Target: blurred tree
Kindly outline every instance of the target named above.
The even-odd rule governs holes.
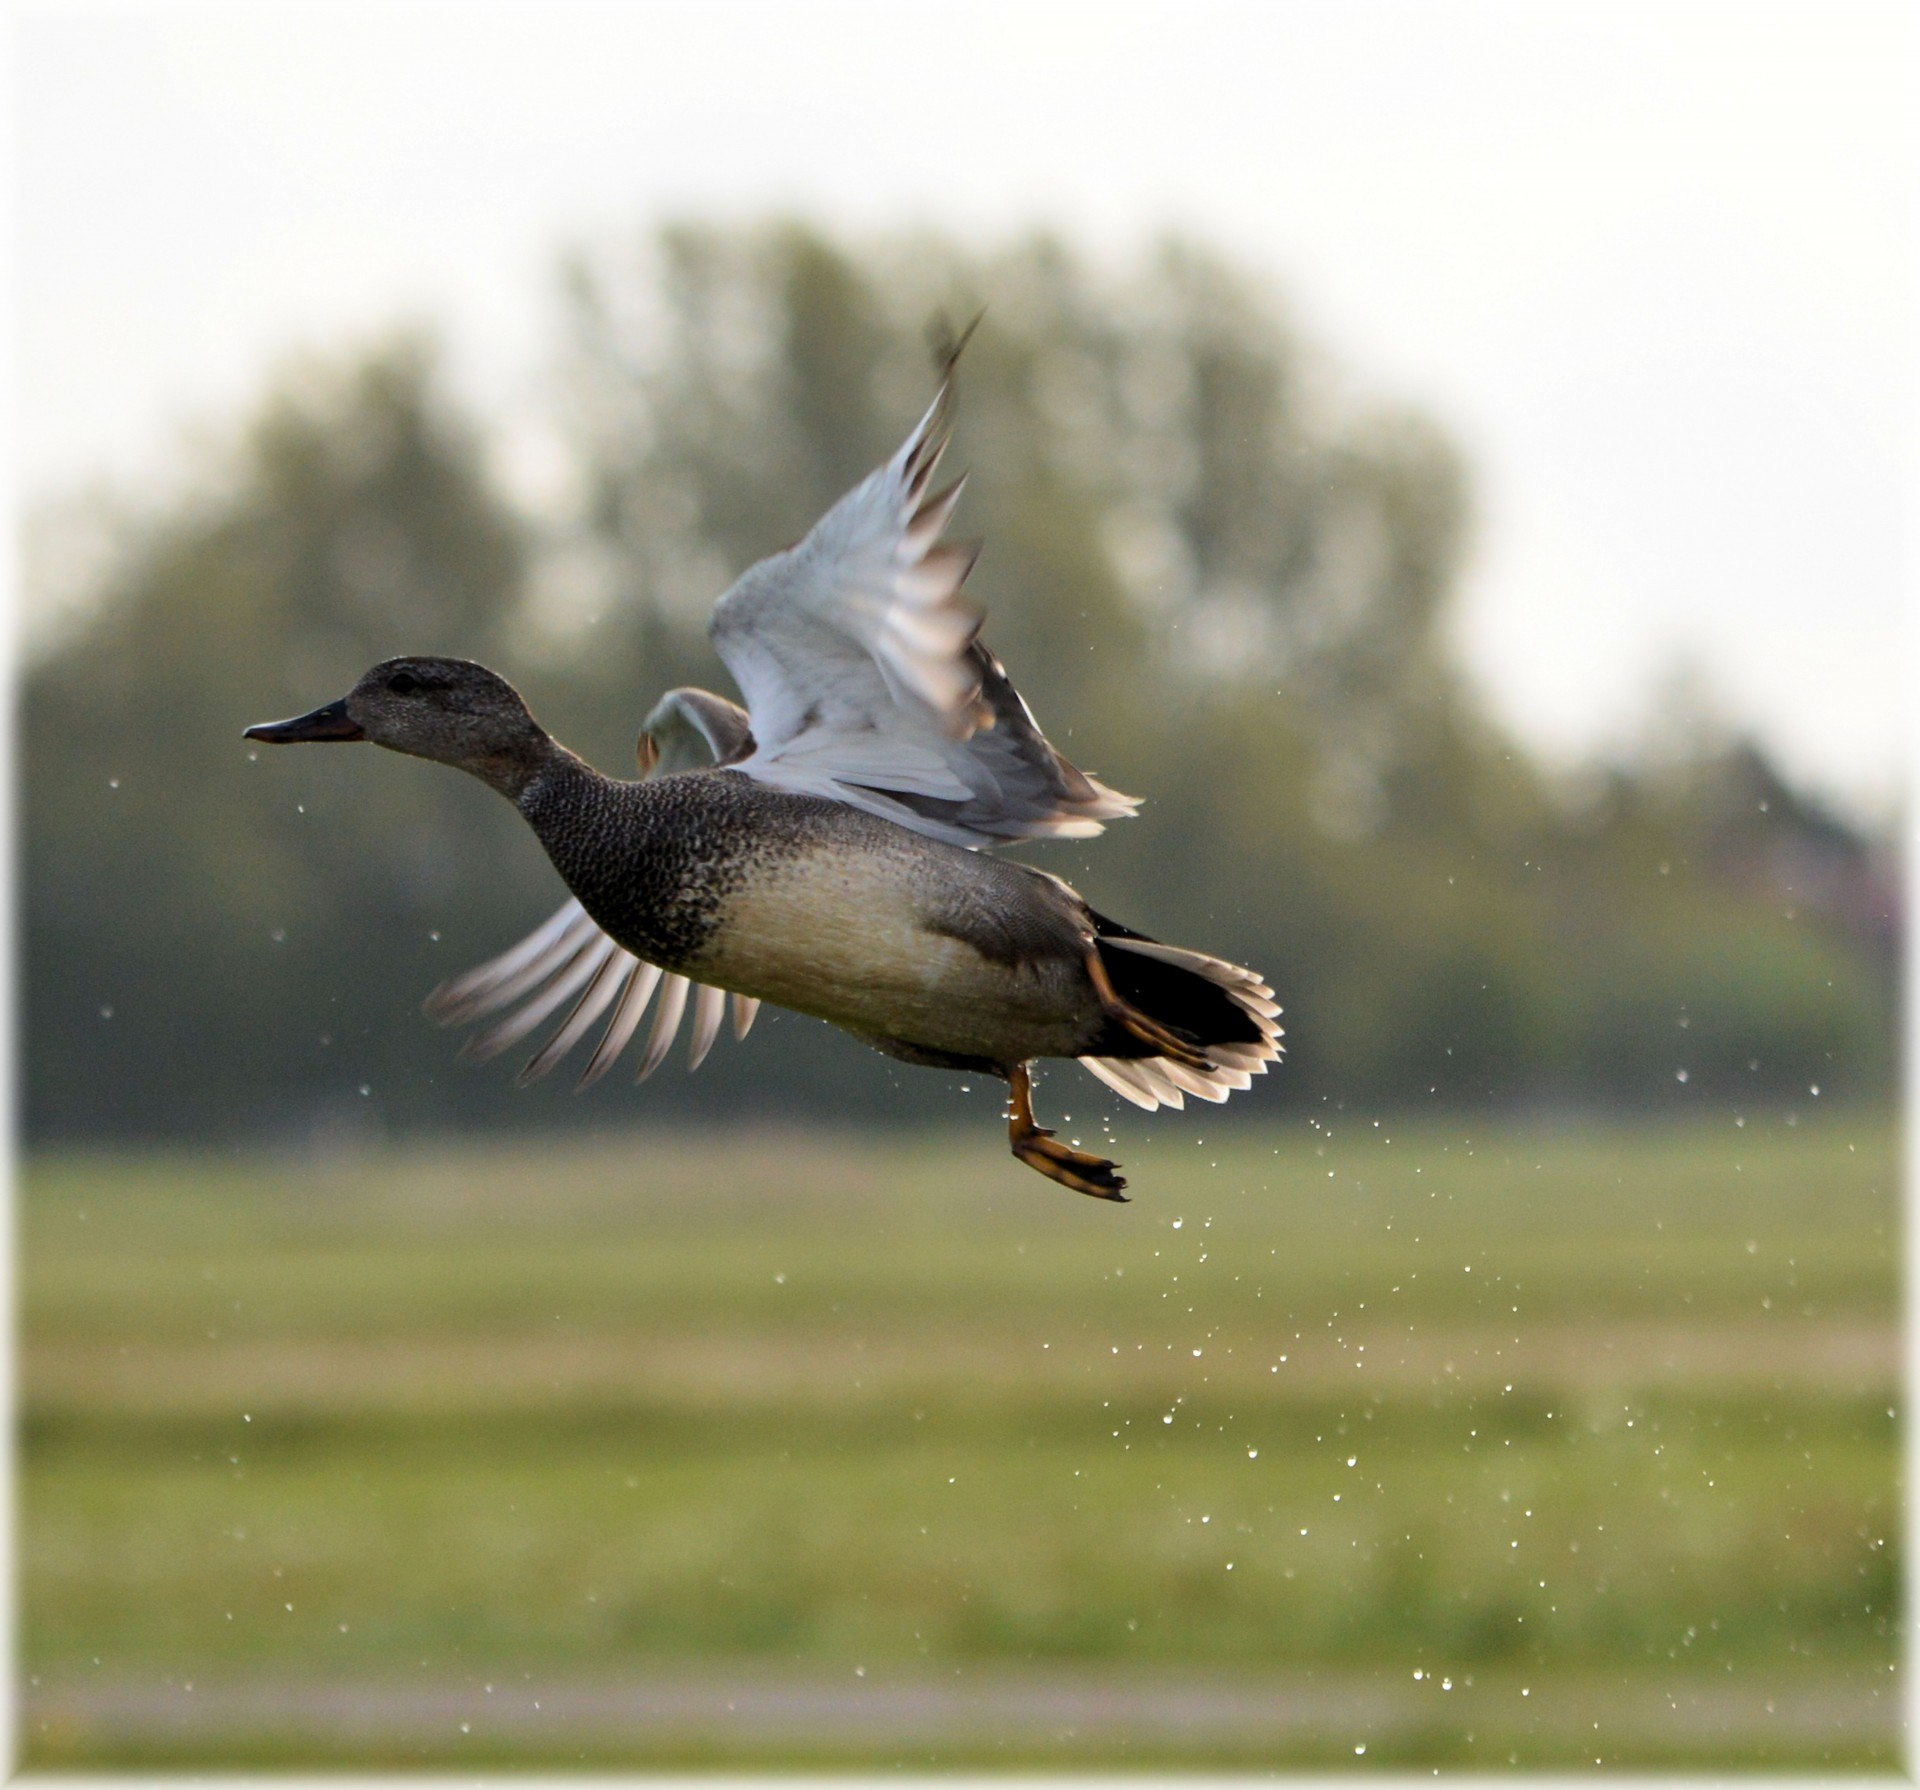
[[[518,599],[525,561],[522,531],[487,485],[479,442],[436,392],[429,346],[409,338],[346,368],[318,363],[294,369],[198,494],[129,539],[88,623],[28,672],[21,707],[29,1131],[147,1133],[304,1124],[310,1109],[355,1112],[362,1083],[403,1088],[421,1042],[408,1025],[383,1041],[368,998],[419,985],[431,916],[450,906],[493,911],[504,927],[540,897],[536,878],[485,867],[510,825],[455,778],[367,778],[334,753],[280,754],[256,770],[238,736],[249,720],[302,709],[344,690],[367,664],[400,649],[489,653]]]
[[[1893,1060],[1892,883],[1848,829],[1797,800],[1758,754],[1695,725],[1583,804],[1548,782],[1475,706],[1450,664],[1442,624],[1466,536],[1466,476],[1430,421],[1362,400],[1296,340],[1273,293],[1202,249],[1172,242],[1134,268],[1099,272],[1047,237],[979,256],[927,237],[855,248],[787,223],[744,229],[675,228],[570,265],[559,399],[575,501],[536,524],[511,512],[419,339],[291,371],[199,494],[123,537],[85,617],[66,623],[28,674],[23,704],[28,1127],[35,1136],[551,1120],[565,1096],[459,1068],[412,1014],[424,988],[537,919],[558,886],[506,807],[464,780],[312,750],[249,766],[239,727],[331,697],[388,652],[439,649],[502,664],[561,735],[616,772],[655,693],[683,680],[730,688],[703,635],[712,601],[745,564],[790,540],[897,443],[930,394],[929,325],[990,312],[964,358],[958,461],[976,467],[960,525],[986,541],[975,579],[993,643],[1057,741],[1149,807],[1090,846],[1035,850],[1110,912],[1265,968],[1288,1009],[1290,1058],[1231,1118],[1304,1102],[1677,1101],[1886,1090]],[[952,1084],[880,1062],[808,1021],[777,1018],[673,1093],[597,1097],[590,1114],[950,1113]]]

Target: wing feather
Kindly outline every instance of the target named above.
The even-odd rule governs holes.
[[[601,1079],[630,1041],[663,974],[658,966],[636,960],[636,969],[602,1039],[576,1085],[576,1091],[583,1091]]]
[[[461,1053],[475,1060],[486,1061],[525,1037],[603,966],[620,948],[596,928],[588,941],[580,946],[565,969],[542,991],[527,1001],[519,1010],[506,1016],[469,1040]]]
[[[688,1071],[697,1070],[708,1054],[717,1038],[725,1012],[727,996],[723,990],[702,984],[694,984],[694,1014],[690,1042]]]
[[[517,1079],[522,1086],[545,1076],[577,1044],[629,980],[639,960],[617,946],[605,955],[599,970],[580,997],[568,1019],[522,1069]]]
[[[735,992],[730,996],[735,1040],[744,1040],[756,1017],[761,1004],[758,999]]]
[[[654,1022],[642,1061],[636,1073],[635,1081],[644,1081],[658,1068],[670,1049],[686,1008],[690,984],[687,978],[674,974],[663,976]]]
[[[983,614],[962,589],[978,550],[941,539],[964,490],[964,478],[934,492],[930,484],[952,433],[952,365],[927,413],[896,455],[838,501],[799,544],[752,566],[718,602],[709,632],[747,700],[754,746],[736,768],[768,785],[838,800],[947,842],[977,847],[1031,837],[1088,837],[1138,806],[1065,760],[1048,742],[1002,666],[977,638]]]
[[[664,694],[644,721],[640,753],[643,776],[675,774],[733,763],[754,748],[749,717],[739,706],[710,692],[682,686]]]
[[[571,958],[583,940],[596,930],[578,900],[570,900],[529,936],[507,952],[437,987],[427,998],[423,1010],[440,1024],[463,1023],[507,1005],[528,989],[535,987]]]

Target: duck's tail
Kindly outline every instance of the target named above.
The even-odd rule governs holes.
[[[1187,1094],[1216,1104],[1250,1083],[1282,1054],[1279,1008],[1268,985],[1255,972],[1205,954],[1159,943],[1095,915],[1097,953],[1115,992],[1137,1012],[1196,1047],[1213,1067],[1197,1069],[1171,1059],[1120,1025],[1111,1026],[1102,1054],[1078,1059],[1091,1074],[1126,1099],[1150,1111],[1164,1105],[1181,1108]]]

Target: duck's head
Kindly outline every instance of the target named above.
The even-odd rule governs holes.
[[[517,795],[553,750],[552,742],[512,686],[487,668],[467,660],[411,656],[389,659],[369,670],[346,696],[300,717],[247,727],[244,737],[276,744],[363,740],[466,770],[511,795]]]

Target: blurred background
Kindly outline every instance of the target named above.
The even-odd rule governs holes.
[[[1913,378],[1904,14],[1891,8],[1667,8],[1607,18],[1465,2],[1437,8],[699,6],[67,7],[14,14],[20,1087],[19,1742],[36,1765],[1887,1765],[1897,1758],[1898,1177],[1903,459]],[[1148,805],[1097,841],[1026,852],[1130,923],[1261,967],[1287,1010],[1287,1061],[1228,1108],[1146,1120],[1061,1065],[1042,1095],[1127,1162],[1133,1207],[1056,1198],[1004,1156],[997,1091],[893,1065],[812,1021],[772,1012],[700,1070],[586,1096],[460,1063],[418,999],[549,912],[560,886],[513,814],[476,784],[363,752],[262,753],[239,729],[331,699],[391,652],[454,652],[503,669],[567,743],[616,772],[661,689],[728,683],[703,634],[713,597],[895,447],[932,389],[931,335],[986,308],[963,367],[958,446],[990,640],[1063,750]]]

